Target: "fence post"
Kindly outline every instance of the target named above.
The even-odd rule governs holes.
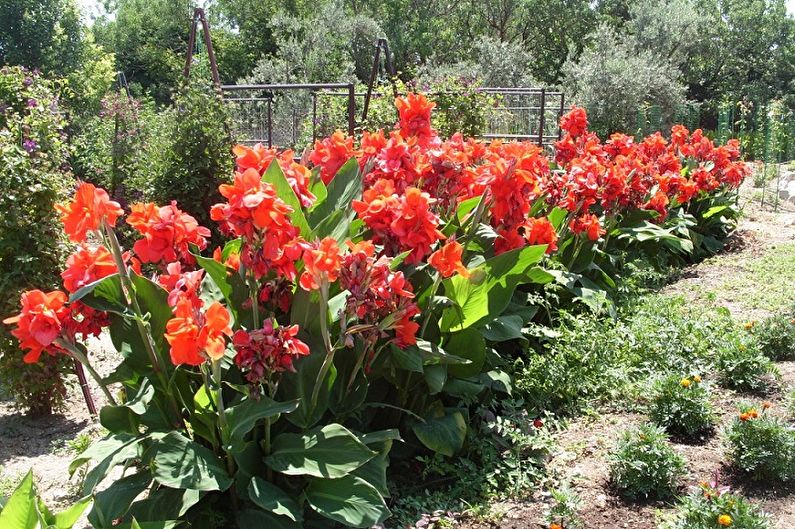
[[[348,135],[353,136],[355,132],[355,83],[348,83]]]
[[[542,87],[541,91],[540,100],[540,111],[539,122],[538,145],[543,146],[545,123],[545,111],[546,93],[546,89]]]
[[[560,126],[560,121],[564,114],[564,108],[565,96],[563,92],[561,92],[560,97],[560,106],[557,126],[558,130],[558,140],[560,140],[562,136],[562,130]]]
[[[268,119],[267,117],[268,127],[268,148],[272,148],[272,134],[273,130],[272,121],[272,105],[273,97],[270,93],[267,100],[267,111]]]

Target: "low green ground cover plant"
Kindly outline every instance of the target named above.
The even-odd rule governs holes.
[[[758,481],[784,482],[795,479],[795,428],[768,412],[771,403],[765,402],[758,406],[743,405],[727,430],[726,435],[729,452],[729,458],[733,466]]]
[[[649,417],[654,423],[664,428],[668,433],[689,438],[694,438],[708,433],[713,430],[716,420],[716,416],[709,399],[710,392],[699,374],[684,377],[674,374],[657,380],[653,386],[651,400],[649,408]]]
[[[754,340],[743,337],[729,336],[717,349],[715,363],[721,385],[734,389],[748,391],[766,391],[774,387],[778,372],[777,368],[769,358],[761,353],[758,343]]]
[[[740,495],[729,492],[727,487],[720,487],[713,483],[704,482],[697,487],[689,494],[680,499],[674,514],[660,524],[658,529],[721,529],[727,527],[738,529],[767,529],[771,527],[770,518],[758,507]]]
[[[785,312],[774,315],[753,323],[750,330],[758,344],[760,352],[772,360],[795,360],[795,312],[791,309]]]
[[[627,430],[621,434],[615,449],[610,458],[610,480],[613,487],[622,495],[630,499],[665,499],[671,497],[676,491],[685,468],[685,461],[671,446],[667,435],[663,429],[651,423],[647,423],[638,427]]]

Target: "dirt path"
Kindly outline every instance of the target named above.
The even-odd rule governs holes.
[[[683,295],[695,304],[726,306],[738,321],[761,319],[772,311],[768,300],[775,298],[780,306],[795,304],[795,281],[789,281],[795,271],[795,251],[787,251],[793,258],[784,262],[785,271],[768,264],[769,258],[786,247],[795,247],[795,209],[791,205],[774,213],[769,207],[761,208],[749,181],[742,191],[743,217],[726,250],[718,256],[683,270],[678,280],[662,290],[663,295]],[[600,415],[577,418],[559,436],[560,444],[548,467],[553,482],[568,483],[581,500],[580,514],[586,529],[656,529],[660,514],[671,510],[671,504],[626,502],[611,491],[608,482],[608,456],[621,431],[647,420],[642,414],[605,412]],[[701,444],[674,443],[674,447],[688,461],[687,474],[682,480],[683,485],[696,485],[699,481],[712,479],[719,471],[722,483],[757,503],[772,516],[774,529],[795,529],[795,486],[754,486],[733,475],[725,465],[726,457],[722,433],[720,429]],[[460,525],[467,529],[494,527],[509,529],[545,528],[544,514],[552,504],[549,494],[537,490],[532,496],[521,501],[497,504],[493,510],[499,514],[499,521],[462,520]],[[740,402],[749,400],[749,395],[719,388],[714,380],[705,379],[713,388],[713,402],[720,416],[720,424],[729,424]],[[787,389],[795,387],[795,362],[777,362],[781,375],[780,388],[764,397],[773,403],[775,413],[784,415],[784,397]]]

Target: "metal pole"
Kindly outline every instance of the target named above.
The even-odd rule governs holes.
[[[97,416],[96,407],[91,394],[82,364],[81,364],[75,359],[73,359],[75,372],[78,378],[82,393],[90,414],[93,416]]]
[[[312,143],[314,144],[316,140],[317,124],[317,93],[314,91],[312,91]]]
[[[348,132],[349,136],[353,136],[355,132],[355,85],[352,83],[348,83]]]
[[[267,119],[268,141],[268,148],[272,148],[272,94],[267,102]]]
[[[369,108],[370,101],[378,71],[381,47],[381,38],[376,43],[373,64],[370,75],[367,91],[365,97],[361,120],[362,122],[366,121]]]
[[[538,144],[539,146],[543,146],[544,131],[545,125],[545,109],[546,95],[545,88],[542,88],[540,96],[540,112],[539,121]]]

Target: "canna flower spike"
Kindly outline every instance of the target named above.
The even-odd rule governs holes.
[[[115,226],[117,219],[124,213],[119,203],[111,200],[107,192],[88,183],[81,183],[78,188],[71,202],[64,204],[58,204],[54,207],[61,215],[65,231],[71,241],[81,243],[85,241],[87,233],[99,230],[103,222],[111,226]]]

